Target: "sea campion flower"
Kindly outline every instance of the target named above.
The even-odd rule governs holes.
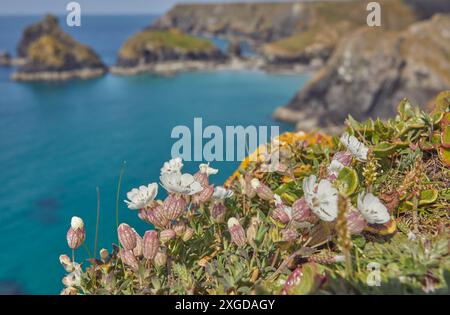
[[[189,241],[193,236],[195,232],[193,228],[187,227],[182,237],[182,241],[185,242]]]
[[[271,189],[266,185],[260,182],[259,179],[255,178],[251,180],[251,187],[255,190],[258,197],[264,200],[272,200],[274,196],[274,195]]]
[[[147,186],[142,185],[138,188],[133,188],[131,191],[127,193],[127,198],[130,200],[123,200],[127,205],[129,209],[133,210],[144,209],[152,203],[156,196],[158,192],[158,186],[156,183],[152,183]]]
[[[158,251],[156,255],[155,254],[154,262],[155,266],[160,267],[162,267],[166,265],[167,261],[167,255],[166,253],[162,251]]]
[[[100,251],[100,257],[103,262],[106,262],[107,261],[109,257],[109,253],[107,249],[103,248]]]
[[[341,136],[340,141],[347,149],[358,161],[362,161],[363,162],[367,160],[368,150],[368,148],[361,142],[355,137],[346,133],[345,133]]]
[[[239,179],[239,180],[241,187],[242,194],[243,194],[250,198],[250,199],[254,197],[255,197],[256,193],[251,184],[251,180],[248,175],[242,176]]]
[[[66,255],[60,255],[59,259],[62,266],[64,267],[65,271],[70,273],[70,272],[74,271],[74,265],[71,259]]]
[[[167,221],[170,221],[178,219],[183,213],[186,210],[187,204],[185,197],[179,194],[169,194],[164,201],[162,207],[163,211],[162,213],[164,217],[165,217]]]
[[[195,180],[198,182],[205,188],[209,186],[209,176],[218,173],[218,170],[213,168],[209,167],[209,164],[200,164],[199,167],[199,171],[196,173],[194,175]]]
[[[315,175],[311,175],[303,180],[303,188],[306,202],[314,214],[316,214],[321,220],[325,221],[330,222],[336,219],[338,210],[337,203],[338,197],[338,193],[337,189],[333,187],[330,181],[325,179],[321,180],[317,185],[316,183],[317,179]]]
[[[80,265],[79,268],[75,269],[75,270],[68,274],[62,279],[62,283],[67,287],[79,287],[81,284],[81,276],[82,272],[81,267]]]
[[[289,228],[288,228],[281,231],[283,241],[287,242],[291,242],[295,241],[298,237],[298,233],[296,230]]]
[[[216,202],[212,205],[211,210],[211,216],[212,220],[216,223],[224,223],[227,210],[226,206],[222,203],[224,202]]]
[[[205,186],[202,191],[197,194],[196,193],[193,197],[193,202],[197,204],[204,203],[210,200],[213,195],[214,191],[214,185],[208,185],[210,186]]]
[[[175,231],[171,229],[167,229],[160,232],[160,241],[163,243],[165,243],[175,238],[176,236],[176,235]]]
[[[387,223],[391,219],[389,213],[387,209],[379,199],[371,193],[359,193],[357,201],[357,207],[366,221],[370,224],[382,224]]]
[[[178,193],[188,195],[192,195],[201,192],[203,189],[202,185],[194,179],[194,178],[191,174],[171,173],[165,173],[160,176],[160,180],[163,187],[170,193]]]
[[[85,239],[86,234],[85,233],[84,223],[82,219],[74,216],[71,220],[71,226],[68,231],[66,236],[67,238],[68,246],[72,249],[76,249],[82,245]]]
[[[144,242],[143,247],[143,255],[146,259],[151,260],[153,260],[159,250],[160,242],[159,240],[157,231],[153,230],[145,232],[143,242]]]
[[[232,240],[238,247],[242,247],[246,245],[247,241],[246,240],[246,235],[244,230],[237,219],[233,217],[228,220],[228,227]]]
[[[366,225],[366,222],[360,212],[352,207],[350,207],[350,209],[347,215],[347,226],[348,230],[352,235],[359,234],[363,231]]]
[[[292,219],[295,221],[300,222],[309,221],[313,218],[313,214],[305,198],[304,197],[295,201],[292,205]]]
[[[184,233],[186,229],[186,223],[183,221],[178,221],[177,223],[173,225],[173,229],[175,232],[177,236],[181,237]]]
[[[271,215],[273,219],[274,219],[284,224],[286,224],[291,221],[292,217],[292,208],[284,205],[281,200],[280,196],[276,194],[274,195],[275,203],[275,209],[273,210]]]
[[[123,247],[127,250],[131,250],[131,251],[135,248],[137,243],[135,231],[127,224],[123,223],[119,225],[118,230],[118,236],[119,240]]]
[[[120,257],[122,260],[122,262],[126,265],[130,266],[133,270],[137,271],[139,268],[139,264],[133,252],[133,250],[122,249],[120,252]]]
[[[217,186],[214,188],[214,192],[212,196],[213,199],[219,201],[223,201],[233,196],[233,194],[234,194],[232,190],[224,188],[223,186]]]
[[[180,173],[183,166],[182,159],[178,157],[173,159],[172,159],[167,162],[164,163],[162,168],[161,169],[161,175],[165,174],[176,173]]]
[[[133,250],[133,254],[137,257],[141,257],[143,254],[143,240],[141,236],[136,232],[134,228],[132,230],[134,231],[136,238],[136,245],[134,249]]]
[[[145,221],[147,221],[154,225],[158,227],[165,227],[171,222],[165,216],[165,210],[163,205],[158,205],[152,209],[144,210],[144,212],[139,212],[139,217]]]

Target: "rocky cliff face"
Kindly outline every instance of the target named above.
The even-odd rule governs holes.
[[[396,105],[406,94],[413,104],[423,106],[440,91],[450,88],[450,15],[436,15],[432,19],[414,24],[402,32],[387,32],[372,28],[362,28],[349,35],[341,41],[325,68],[315,75],[308,85],[299,92],[285,108],[281,108],[274,114],[277,118],[299,123],[299,128],[308,129],[315,127],[326,127],[342,124],[349,113],[358,120],[376,116],[384,118],[394,115]]]
[[[69,35],[63,32],[59,26],[57,18],[53,16],[46,16],[43,20],[26,28],[17,49],[18,56],[26,59],[25,64],[19,68],[18,72],[14,74],[13,78],[19,80],[63,80],[73,78],[86,78],[100,75],[106,72],[106,68],[96,53],[88,47],[79,43]]]

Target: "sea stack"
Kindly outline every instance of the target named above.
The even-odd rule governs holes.
[[[226,61],[226,56],[212,43],[208,40],[201,38],[194,37],[176,29],[157,30],[149,28],[132,36],[124,43],[119,52],[116,67],[112,68],[111,71],[118,74],[133,74],[145,72],[166,73],[171,73],[180,71],[208,69]]]
[[[20,41],[17,50],[18,57],[26,59],[25,64],[20,67],[17,72],[13,74],[12,79],[20,81],[62,81],[72,79],[86,79],[100,76],[106,73],[107,69],[98,56],[91,48],[78,42],[62,30],[59,26],[57,17],[48,14],[44,19],[26,28]]]

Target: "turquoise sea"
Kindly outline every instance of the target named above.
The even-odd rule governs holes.
[[[170,138],[172,128],[178,125],[192,126],[194,117],[203,117],[203,125],[249,125],[262,126],[279,125],[282,132],[292,126],[273,121],[270,116],[275,108],[287,102],[306,81],[307,76],[273,75],[255,71],[226,71],[185,73],[170,77],[147,75],[124,77],[109,75],[97,79],[54,84],[11,82],[9,77],[13,70],[0,67],[0,293],[58,294],[62,288],[61,279],[65,273],[58,260],[59,254],[70,253],[65,240],[65,235],[73,214],[82,217],[87,227],[87,244],[92,251],[95,226],[96,187],[100,187],[101,215],[99,246],[109,248],[111,243],[116,241],[115,226],[115,201],[118,176],[122,163],[126,161],[125,172],[120,199],[120,221],[130,223],[142,234],[149,227],[122,203],[127,191],[136,186],[157,181],[162,163],[170,158],[171,147],[175,140]],[[65,29],[76,38],[94,48],[108,65],[113,63],[118,49],[126,38],[149,24],[156,17],[144,16],[82,16],[82,27]],[[36,16],[0,17],[0,49],[14,51],[24,27],[40,18]],[[221,172],[212,179],[219,184],[230,175],[239,162],[219,162],[211,164]],[[88,257],[82,248],[77,251],[77,260],[82,261]],[[187,163],[187,170],[196,171],[198,163]],[[225,45],[224,41],[216,40],[220,45]]]

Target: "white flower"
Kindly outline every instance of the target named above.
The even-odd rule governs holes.
[[[303,180],[303,187],[305,198],[309,207],[310,207],[314,214],[316,214],[321,220],[330,222],[336,219],[338,210],[337,202],[338,200],[338,193],[337,189],[333,187],[330,181],[324,179],[319,182],[319,184],[316,184],[317,177],[313,175]]]
[[[344,165],[340,162],[336,160],[333,159],[328,167],[328,174],[337,178],[337,175],[338,177],[340,171],[344,168]]]
[[[66,275],[62,280],[63,284],[67,287],[79,287],[81,284],[81,269],[75,269],[74,271]]]
[[[260,183],[259,179],[255,178],[253,178],[250,183],[252,187],[252,188],[256,190],[260,185]]]
[[[341,136],[340,141],[355,158],[360,161],[365,161],[367,160],[368,148],[355,137],[348,134],[349,133],[345,133]]]
[[[191,174],[171,173],[165,173],[160,176],[160,180],[162,185],[168,192],[175,193],[179,193],[183,194],[192,195],[202,191],[204,189],[199,182],[197,182]]]
[[[213,175],[218,173],[218,169],[216,169],[209,167],[209,164],[200,164],[199,167],[199,169],[201,173],[206,173],[209,177],[209,175]]]
[[[182,159],[178,157],[173,159],[172,159],[167,162],[166,161],[161,169],[161,175],[171,173],[180,173],[183,166]]]
[[[371,193],[364,194],[363,192],[358,195],[357,206],[358,210],[359,210],[366,221],[371,224],[384,224],[390,220],[390,215],[387,209],[381,202],[378,198]]]
[[[278,194],[274,194],[274,201],[276,206],[282,205],[283,203],[280,196]]]
[[[84,223],[82,219],[78,217],[74,216],[71,220],[71,228],[75,231],[84,227]]]
[[[234,191],[225,188],[221,186],[216,186],[212,197],[216,200],[223,200],[232,197],[234,193],[232,192]]]
[[[128,208],[133,210],[144,209],[150,202],[154,200],[158,192],[158,187],[157,183],[152,183],[147,186],[142,185],[138,188],[134,188],[129,192],[127,194],[127,198],[130,200],[123,200],[128,206]]]

